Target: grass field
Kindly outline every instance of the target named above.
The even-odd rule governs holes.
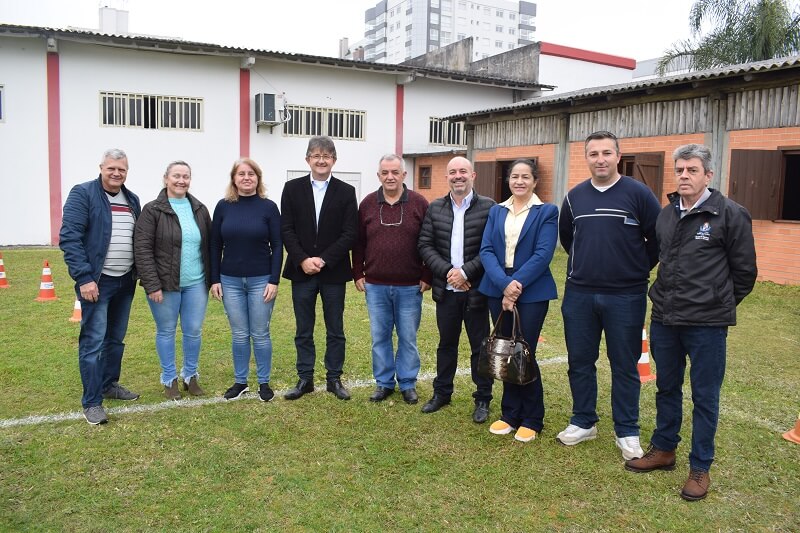
[[[154,325],[141,288],[136,294],[130,324],[121,382],[142,395],[131,411],[125,402],[110,401],[110,424],[94,427],[79,418],[81,387],[77,366],[77,325],[69,322],[75,296],[58,249],[2,249],[10,289],[0,289],[0,531],[32,530],[107,531],[189,530],[194,531],[397,531],[482,530],[643,531],[797,531],[800,523],[800,446],[781,439],[781,433],[794,425],[800,406],[800,288],[761,283],[739,308],[739,325],[729,332],[727,371],[711,490],[705,502],[687,503],[677,496],[688,470],[691,402],[686,388],[684,432],[676,471],[636,475],[625,471],[614,443],[610,412],[608,363],[600,358],[599,438],[569,449],[553,438],[567,424],[571,409],[559,304],[552,302],[537,355],[542,365],[546,407],[545,429],[538,440],[522,445],[509,436],[495,436],[470,420],[473,387],[467,375],[458,376],[452,405],[428,416],[398,400],[372,405],[369,327],[363,296],[350,286],[346,308],[347,357],[344,380],[355,385],[350,403],[320,391],[292,403],[279,398],[265,405],[252,395],[240,402],[217,401],[232,381],[229,329],[220,302],[209,303],[201,361],[201,383],[210,395],[207,401],[164,402],[154,347]],[[281,285],[271,328],[274,350],[272,386],[279,392],[295,384],[293,329],[289,283]],[[423,374],[435,372],[436,330],[433,305],[426,293],[419,339]],[[59,301],[35,303],[43,259],[50,259]],[[641,387],[642,440],[645,445],[654,426],[654,382]],[[559,252],[552,263],[555,276],[563,281],[565,256]],[[431,396],[431,379],[426,377],[418,386],[422,402]],[[496,386],[491,419],[499,413],[500,386]],[[324,368],[317,362],[317,387],[324,383]],[[324,343],[323,327],[317,324],[318,352]]]

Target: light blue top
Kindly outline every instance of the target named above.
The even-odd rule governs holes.
[[[204,282],[203,262],[200,248],[201,242],[201,236],[188,198],[178,199],[169,197],[169,202],[178,217],[182,233],[180,280],[181,289],[187,287]]]

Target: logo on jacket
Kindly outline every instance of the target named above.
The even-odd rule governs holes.
[[[697,232],[695,236],[695,240],[703,240],[708,241],[710,238],[711,226],[708,222],[704,222],[700,227]]]

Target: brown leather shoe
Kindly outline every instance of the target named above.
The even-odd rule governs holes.
[[[625,461],[625,469],[634,472],[641,473],[650,472],[657,469],[670,471],[675,468],[675,459],[676,455],[674,450],[670,451],[659,450],[651,445],[643,457]]]
[[[710,477],[708,472],[692,469],[690,469],[689,477],[683,487],[680,494],[683,499],[689,501],[696,501],[705,498],[710,484]]]
[[[187,384],[184,380],[183,385],[184,390],[188,391],[192,396],[201,396],[205,395],[205,391],[200,387],[196,376],[192,376]]]
[[[165,396],[168,400],[172,400],[176,401],[181,399],[181,395],[179,391],[177,378],[170,383],[170,385],[164,385],[164,392]]]

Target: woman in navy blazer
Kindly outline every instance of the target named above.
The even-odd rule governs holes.
[[[483,236],[480,255],[485,271],[478,290],[487,296],[492,319],[496,321],[501,312],[510,311],[516,306],[521,319],[522,333],[534,354],[550,301],[557,298],[556,285],[549,268],[557,241],[557,228],[558,210],[556,206],[543,203],[534,192],[538,179],[537,165],[534,161],[522,159],[512,164],[508,182],[512,194],[509,199],[491,208]],[[542,377],[526,385],[504,383],[501,418],[489,427],[492,434],[508,434],[516,430],[515,439],[522,442],[532,441],[543,428],[544,410]],[[510,315],[502,322],[503,335],[511,335],[512,320]]]

